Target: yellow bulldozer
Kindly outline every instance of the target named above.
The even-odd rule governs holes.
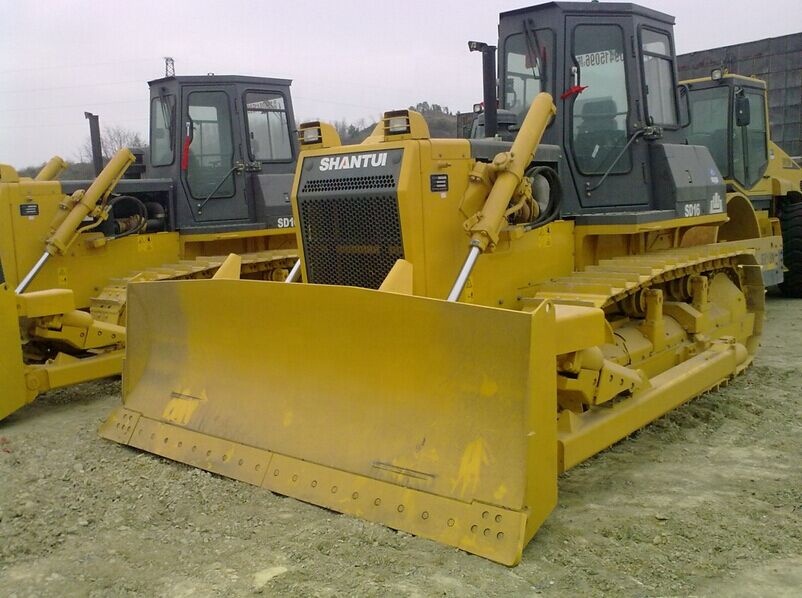
[[[150,148],[143,178],[122,178],[136,158],[127,148],[117,153],[94,181],[56,181],[66,163],[56,156],[34,178],[20,177],[12,167],[0,164],[0,259],[4,273],[0,338],[3,366],[0,375],[0,420],[47,390],[120,373],[125,344],[126,284],[130,281],[212,277],[228,252],[240,253],[248,278],[283,279],[298,258],[289,197],[297,151],[289,80],[238,76],[177,76],[150,81]]]
[[[343,147],[330,126],[316,122],[302,125],[292,200],[300,257],[300,283],[237,280],[237,257],[232,255],[216,279],[131,283],[123,403],[100,428],[106,438],[296,498],[447,544],[513,566],[557,502],[558,475],[696,396],[722,384],[752,363],[763,323],[765,284],[782,278],[782,239],[777,233],[720,241],[729,220],[726,184],[707,147],[687,143],[674,64],[673,17],[632,4],[558,2],[500,14],[498,104],[518,117],[514,142],[496,138],[491,118],[484,124],[486,139],[432,139],[421,115],[409,110],[388,111],[364,143]],[[488,106],[496,106],[495,68],[485,74]]]
[[[802,299],[802,167],[770,139],[766,142],[769,128],[767,88],[764,81],[715,69],[709,77],[681,82],[681,93],[687,97],[689,116],[687,139],[689,143],[707,146],[727,185],[727,210],[730,220],[720,229],[719,239],[744,239],[758,236],[783,235],[784,269],[782,280],[775,281],[786,296]]]

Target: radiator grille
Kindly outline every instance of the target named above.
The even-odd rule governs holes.
[[[393,175],[389,174],[378,175],[338,178],[319,179],[306,181],[301,190],[302,193],[310,193],[321,192],[369,190],[376,189],[390,189],[395,187],[395,180]]]
[[[343,285],[377,289],[396,261],[404,257],[398,208],[396,194],[376,194],[354,196],[346,194],[340,196],[317,198],[298,196],[300,223],[308,281],[314,283]],[[384,178],[378,177],[355,177],[349,180]],[[342,183],[350,179],[341,179],[324,183]]]

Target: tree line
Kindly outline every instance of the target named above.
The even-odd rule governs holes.
[[[125,147],[130,148],[146,148],[147,144],[143,141],[143,137],[138,132],[119,126],[110,126],[101,128],[101,145],[104,164],[108,162],[118,150]],[[84,180],[93,179],[95,175],[93,163],[91,141],[88,136],[76,152],[74,160],[65,159],[67,167],[58,178],[62,180]],[[45,163],[37,166],[31,166],[18,170],[20,176],[35,177]]]
[[[458,136],[457,125],[457,115],[451,112],[448,107],[441,106],[437,104],[430,104],[424,101],[408,108],[421,113],[428,125],[431,137],[436,138],[453,138]],[[333,121],[333,125],[336,129],[343,144],[359,143],[369,136],[377,124],[377,121],[368,122],[366,119],[362,118],[350,123],[345,120]]]

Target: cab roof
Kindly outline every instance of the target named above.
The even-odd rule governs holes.
[[[152,80],[148,82],[149,86],[171,82],[175,82],[179,84],[209,84],[211,83],[228,84],[262,85],[283,86],[290,86],[293,80],[289,79],[251,76],[239,75],[193,75],[185,76],[178,76],[164,77]]]
[[[554,1],[542,4],[516,9],[500,13],[500,18],[535,12],[550,9],[557,9],[568,14],[633,14],[664,22],[671,25],[675,24],[675,18],[668,14],[633,3],[613,2],[570,2]]]

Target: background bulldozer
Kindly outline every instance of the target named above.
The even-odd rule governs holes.
[[[104,437],[326,507],[440,541],[511,566],[557,502],[557,476],[686,401],[727,381],[751,364],[763,319],[764,283],[782,280],[781,237],[769,234],[720,242],[728,222],[726,185],[707,147],[688,143],[676,78],[672,16],[630,4],[558,2],[502,13],[499,26],[499,105],[519,119],[513,144],[493,137],[493,117],[485,121],[486,140],[433,140],[420,114],[405,110],[388,112],[362,145],[341,146],[329,127],[314,122],[301,127],[302,147],[292,192],[303,284],[234,280],[230,268],[216,280],[147,282],[130,286],[128,343],[121,405],[100,428]],[[486,106],[495,106],[495,72],[485,72]]]
[[[5,276],[2,340],[4,368],[0,380],[0,419],[8,415],[46,390],[121,372],[125,337],[126,283],[133,279],[208,278],[214,274],[227,252],[241,253],[249,278],[282,279],[296,260],[295,241],[289,195],[297,152],[289,80],[238,76],[179,76],[150,81],[150,147],[144,178],[121,178],[135,158],[127,149],[118,153],[94,181],[54,181],[65,164],[59,157],[50,161],[34,179],[20,177],[12,167],[0,164],[0,254]]]
[[[686,94],[690,116],[687,138],[689,143],[707,146],[727,185],[727,210],[730,220],[720,231],[720,239],[736,240],[759,236],[783,235],[785,273],[779,287],[786,296],[802,298],[802,168],[773,141],[765,142],[769,129],[767,91],[765,81],[723,72],[717,68],[709,78],[696,79],[684,82],[681,91]]]

